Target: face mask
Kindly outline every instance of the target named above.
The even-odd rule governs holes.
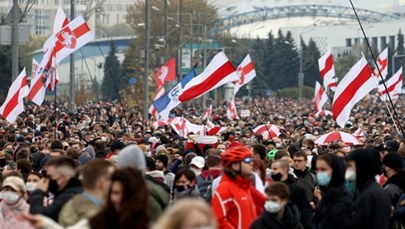
[[[354,195],[354,193],[355,195],[357,191],[356,187],[356,183],[352,181],[347,181],[345,184],[346,189],[351,193]]]
[[[9,191],[4,191],[3,193],[2,191],[2,195],[3,201],[7,204],[12,205],[16,204],[20,197],[17,193]]]
[[[48,191],[54,194],[56,194],[58,191],[58,185],[56,181],[57,180],[50,179],[48,189]]]
[[[178,192],[182,192],[188,190],[190,188],[189,185],[176,185],[176,189]]]
[[[331,178],[326,171],[324,172],[318,172],[316,175],[317,180],[319,185],[324,187],[328,186],[331,180]]]
[[[356,181],[356,172],[352,170],[346,170],[345,175],[345,180],[350,181]]]
[[[275,181],[280,181],[282,177],[281,173],[278,173],[274,174],[274,172],[271,176],[272,180]]]
[[[280,203],[268,200],[265,203],[264,207],[266,211],[268,211],[270,213],[276,213],[280,211],[281,209],[281,205]]]
[[[107,142],[107,138],[105,137],[101,137],[101,139],[103,142]]]
[[[28,192],[32,192],[37,189],[37,184],[33,182],[27,182],[26,184],[26,188]]]
[[[283,144],[279,143],[274,144],[276,145],[276,148],[281,148],[283,146],[281,145]]]
[[[7,150],[4,150],[6,153],[12,155],[13,154],[13,150],[5,149]]]
[[[6,166],[5,165],[6,163],[6,159],[4,158],[0,158],[0,167]]]
[[[202,171],[198,169],[194,168],[189,169],[192,170],[195,174],[196,176],[200,175]]]

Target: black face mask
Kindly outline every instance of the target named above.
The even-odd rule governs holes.
[[[0,167],[4,167],[6,164],[6,159],[4,158],[0,158]]]
[[[282,177],[281,173],[275,173],[277,174],[272,174],[271,177],[273,181],[280,181]]]
[[[58,192],[58,188],[59,188],[57,183],[56,180],[50,179],[48,189],[48,191],[54,194],[56,194]]]
[[[189,189],[191,187],[188,185],[176,185],[175,187],[178,192],[182,192]]]

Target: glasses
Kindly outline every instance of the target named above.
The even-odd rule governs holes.
[[[247,157],[242,160],[244,163],[249,163],[253,162],[253,158],[251,157]]]

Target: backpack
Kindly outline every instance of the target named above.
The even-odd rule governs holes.
[[[205,179],[200,175],[199,174],[196,178],[198,187],[199,193],[200,198],[204,199],[206,202],[211,203],[212,195],[212,184],[213,178],[210,176],[207,177],[207,179]]]

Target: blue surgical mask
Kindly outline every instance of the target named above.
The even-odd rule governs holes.
[[[318,172],[316,175],[317,180],[319,185],[324,187],[328,186],[331,180],[331,178],[327,172],[325,171],[321,172]]]

